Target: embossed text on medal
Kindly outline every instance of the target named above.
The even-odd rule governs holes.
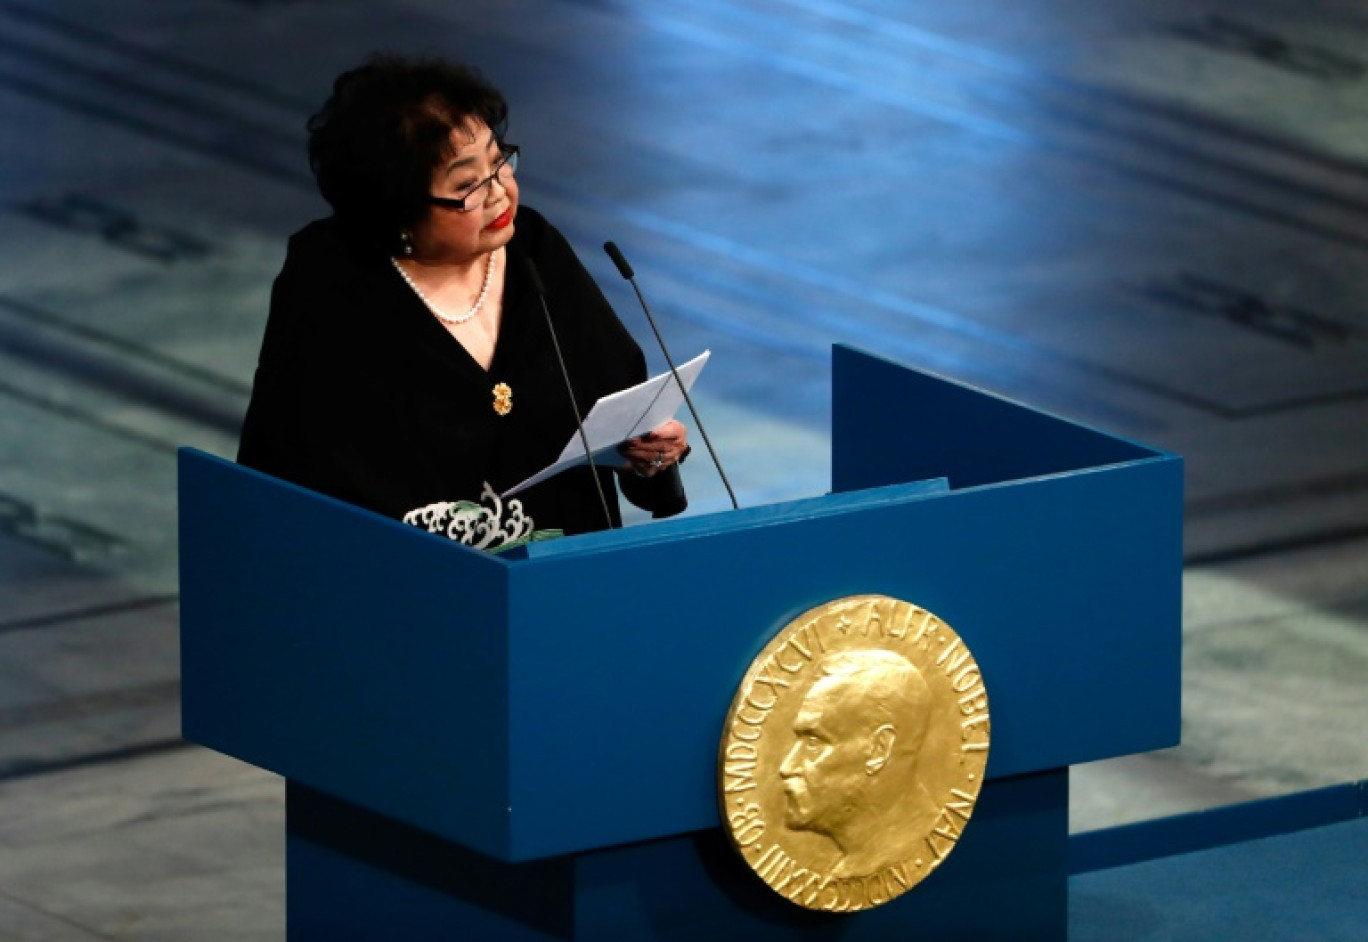
[[[803,614],[781,630],[752,663],[735,696],[725,724],[720,750],[719,791],[724,826],[745,861],[770,887],[800,907],[835,912],[864,910],[895,899],[929,875],[954,849],[975,808],[987,761],[990,728],[987,693],[979,667],[961,638],[937,616],[915,605],[885,596],[864,595],[835,600]]]

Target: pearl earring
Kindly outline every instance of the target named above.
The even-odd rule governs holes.
[[[402,254],[407,257],[411,257],[414,251],[410,235],[407,231],[402,231],[400,236],[402,247]]]

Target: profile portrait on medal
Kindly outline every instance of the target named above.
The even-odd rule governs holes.
[[[987,687],[967,644],[946,622],[922,607],[887,595],[852,595],[828,601],[788,621],[751,661],[728,711],[719,753],[718,795],[728,836],[748,867],[776,892],[803,908],[849,913],[882,905],[915,887],[953,853],[974,811],[986,769],[990,735]]]
[[[888,839],[890,834],[930,831],[941,809],[919,776],[919,762],[931,717],[931,690],[922,674],[908,659],[888,650],[871,649],[831,653],[815,665],[816,678],[802,699],[792,726],[793,741],[778,769],[784,793],[783,824],[788,830],[822,835],[831,842],[837,855],[829,873],[837,878],[871,874],[896,862],[903,844]]]
[[[354,504],[492,550],[541,534],[574,533],[621,525],[618,495],[659,517],[680,513],[686,503],[677,465],[688,450],[685,426],[673,420],[622,445],[618,456],[564,471],[504,501],[498,496],[554,462],[596,400],[646,380],[646,358],[559,230],[522,200],[519,179],[524,152],[509,139],[509,108],[502,93],[473,68],[436,58],[378,54],[341,74],[308,126],[307,157],[320,193],[333,212],[294,233],[275,282],[238,456],[239,463]]]

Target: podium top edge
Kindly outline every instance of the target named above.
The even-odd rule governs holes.
[[[827,494],[774,503],[648,522],[620,529],[575,535],[541,543],[530,543],[507,562],[517,565],[553,564],[558,561],[629,550],[650,545],[740,533],[863,511],[882,510],[930,500],[949,499],[981,493],[1158,464],[1181,463],[1181,456],[1162,453],[1125,461],[1010,480],[951,488],[944,477]]]
[[[179,466],[183,475],[188,468],[193,474],[217,474],[241,481],[250,481],[252,487],[263,488],[281,495],[289,494],[295,506],[313,505],[318,508],[328,507],[338,520],[346,520],[374,532],[384,532],[400,540],[416,539],[433,541],[433,552],[447,552],[456,554],[464,565],[507,568],[511,561],[492,553],[472,547],[388,516],[274,476],[192,446],[182,446],[177,449]]]

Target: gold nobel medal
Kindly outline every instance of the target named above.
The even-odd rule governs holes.
[[[783,628],[756,657],[742,681],[727,716],[720,749],[719,791],[723,824],[747,865],[776,892],[804,908],[843,913],[868,909],[894,899],[928,876],[954,849],[974,810],[987,762],[990,729],[987,694],[979,667],[959,636],[935,615],[915,605],[885,596],[863,595],[836,600],[807,612]]]

